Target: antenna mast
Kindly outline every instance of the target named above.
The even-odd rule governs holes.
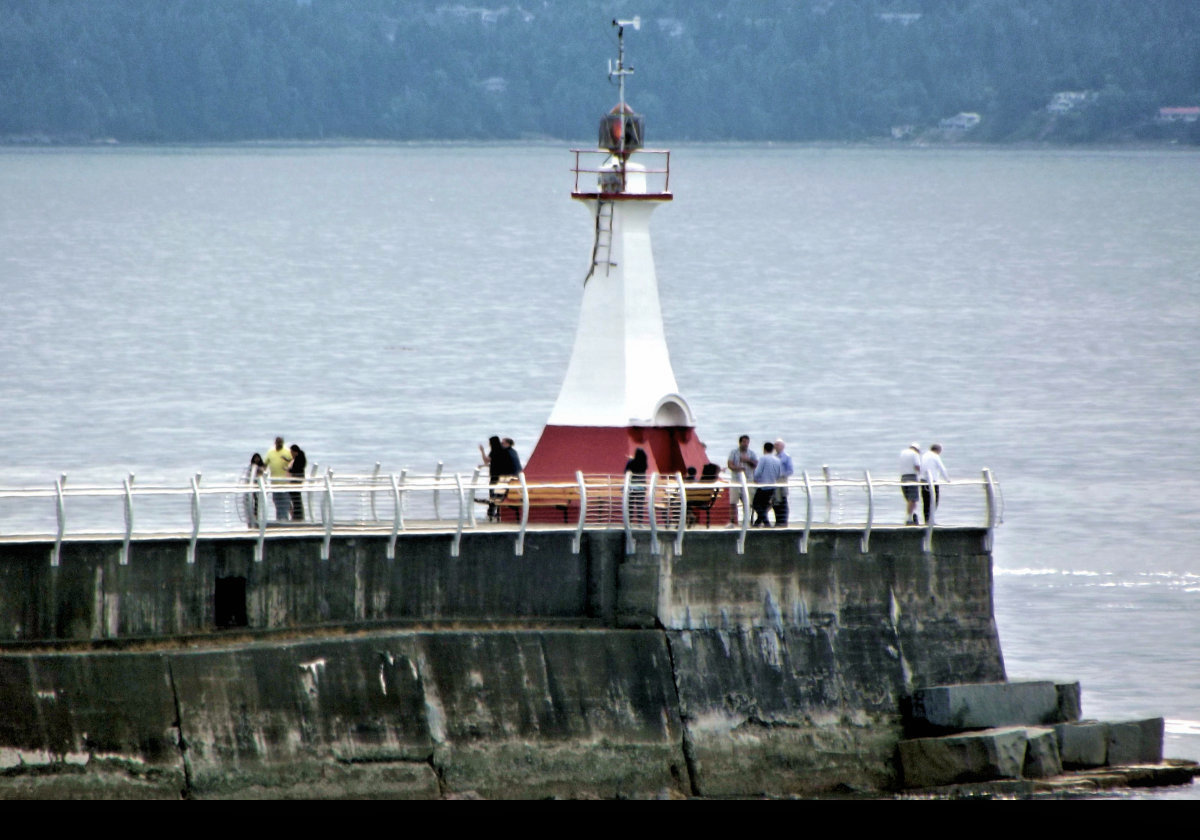
[[[625,90],[625,77],[634,73],[632,68],[626,69],[624,65],[624,54],[623,35],[625,26],[630,25],[636,30],[640,30],[641,20],[639,15],[629,20],[613,20],[612,25],[618,29],[618,58],[615,69],[610,58],[608,66],[610,82],[615,75],[618,79],[619,91],[619,108],[620,120],[624,123],[626,111]],[[625,131],[622,130],[619,139],[619,147],[618,152],[622,162],[622,170],[624,169],[625,153]]]

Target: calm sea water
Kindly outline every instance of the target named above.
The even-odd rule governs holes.
[[[677,377],[716,461],[742,433],[787,439],[800,467],[892,477],[898,452],[910,440],[941,440],[952,477],[972,477],[989,466],[1002,481],[1006,517],[996,540],[997,612],[1009,676],[1081,679],[1086,715],[1114,719],[1161,714],[1168,718],[1168,755],[1200,759],[1200,483],[1200,237],[1200,154],[1173,150],[1070,151],[683,146],[672,154],[673,203],[657,210],[653,230],[663,306]],[[569,199],[571,156],[558,145],[0,150],[0,484],[50,483],[61,470],[76,480],[116,482],[129,470],[145,480],[234,475],[278,433],[305,446],[311,460],[345,471],[473,467],[477,442],[509,433],[527,455],[549,412],[568,359],[591,242],[587,214]]]

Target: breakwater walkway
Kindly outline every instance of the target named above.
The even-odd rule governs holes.
[[[309,525],[148,534],[13,536],[0,544],[0,795],[275,796],[738,796],[895,788],[902,699],[916,686],[1005,679],[992,608],[991,531],[987,526],[817,523],[804,514],[784,529],[707,528],[667,510],[641,521],[483,524],[409,517],[404,524],[342,523],[334,515]]]

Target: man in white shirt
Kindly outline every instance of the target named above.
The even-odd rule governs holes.
[[[901,488],[906,504],[905,525],[918,524],[915,512],[915,507],[919,494],[917,482],[921,467],[921,461],[920,448],[918,442],[913,442],[900,455],[900,470]]]
[[[750,439],[748,435],[742,435],[739,439],[737,448],[731,451],[727,460],[727,465],[730,475],[730,509],[731,525],[737,525],[737,505],[741,501],[740,476],[744,474],[748,483],[753,481],[753,475],[758,463],[758,457],[749,447]],[[744,518],[751,513],[743,508],[742,514]]]
[[[787,525],[789,516],[788,489],[786,485],[787,481],[794,473],[794,468],[791,456],[785,452],[786,443],[781,439],[774,441],[775,453],[781,462],[783,486],[776,489],[772,504],[776,527],[782,527]]]
[[[940,492],[939,481],[951,482],[941,458],[942,446],[938,443],[933,443],[930,447],[930,451],[921,458],[921,467],[920,476],[924,518],[926,525],[932,524],[931,515],[936,509],[940,499]]]

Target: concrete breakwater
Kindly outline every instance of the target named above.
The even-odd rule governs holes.
[[[337,536],[323,561],[318,538],[270,539],[257,563],[250,538],[202,541],[189,565],[183,540],[138,541],[122,566],[119,542],[66,542],[58,566],[50,566],[46,544],[5,545],[0,553],[0,795],[263,796],[603,796],[810,794],[837,789],[884,790],[896,787],[902,699],[919,685],[1004,680],[1005,674],[992,611],[992,575],[985,528],[936,529],[929,553],[922,550],[921,529],[882,528],[862,553],[860,531],[814,530],[802,555],[794,531],[755,531],[739,555],[733,531],[690,531],[683,554],[666,542],[655,555],[643,533],[631,554],[620,531],[586,531],[575,554],[570,530],[531,530],[519,557],[505,529],[465,533],[457,558],[449,555],[450,534],[405,534],[388,560],[383,537]]]

